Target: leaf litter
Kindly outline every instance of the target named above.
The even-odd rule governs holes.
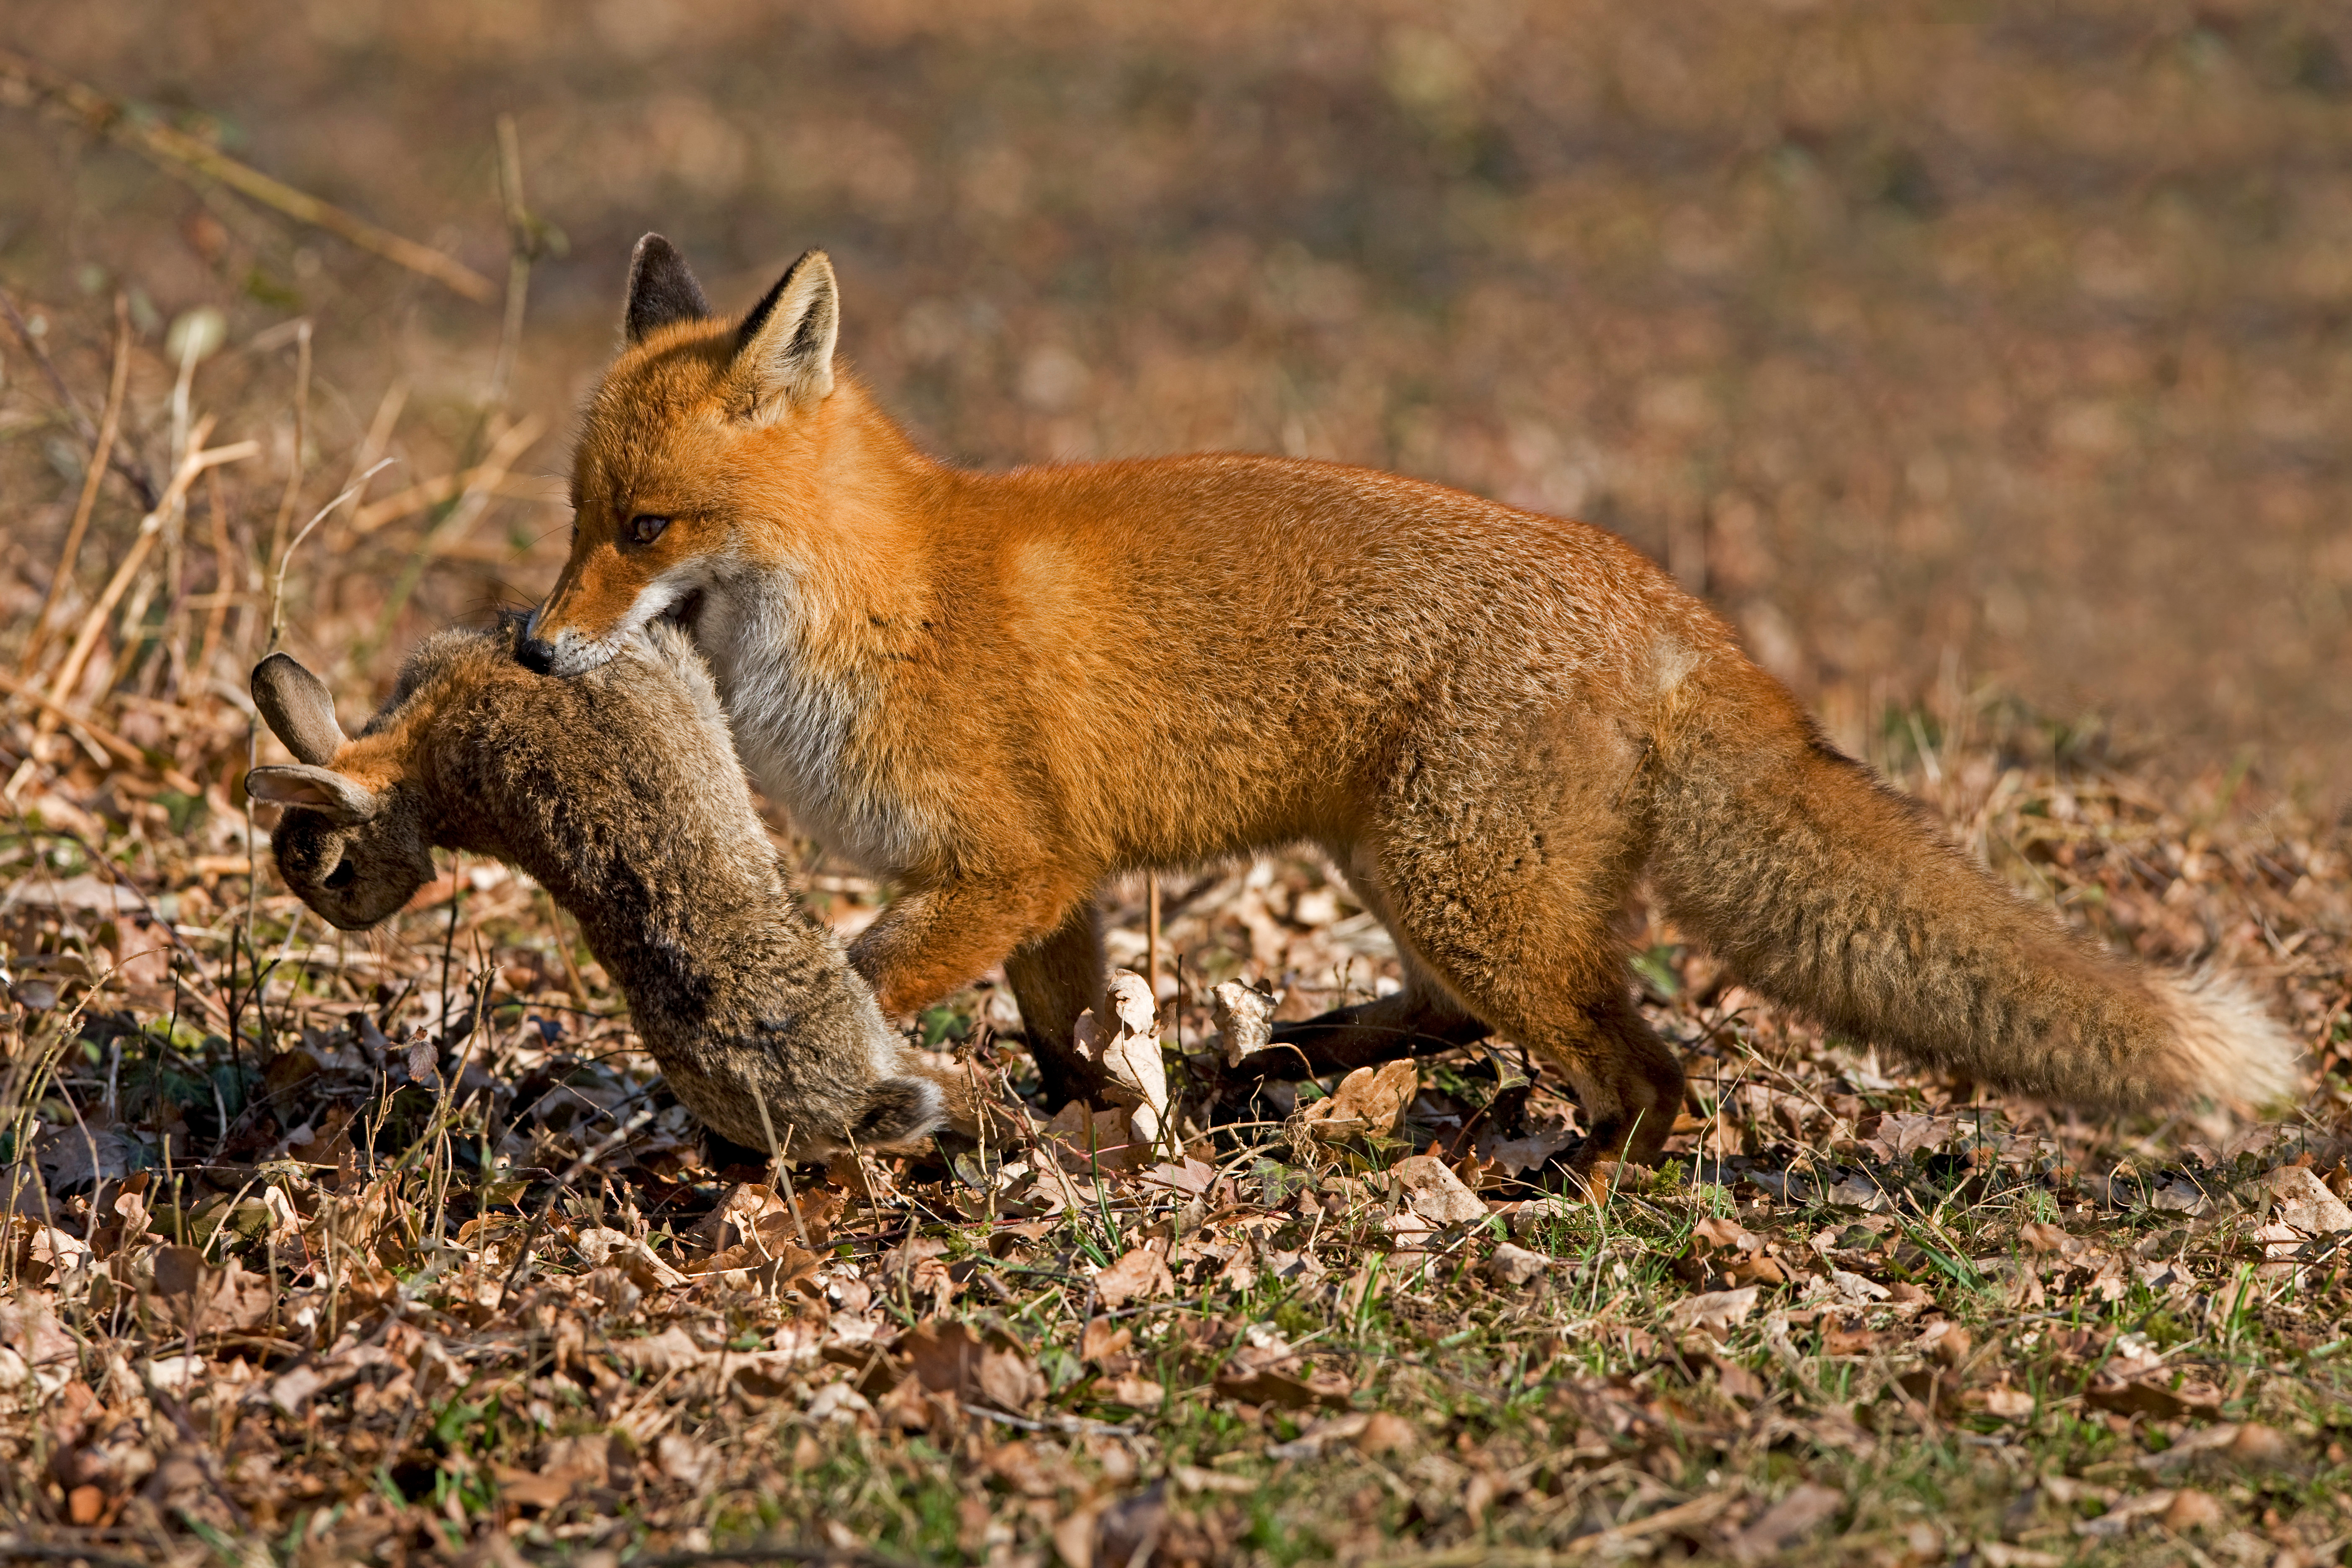
[[[2352,896],[2347,829],[2220,777],[2159,787],[2072,751],[2003,705],[1950,695],[1879,728],[1948,738],[1874,755],[2012,884],[2150,962],[2222,963],[2265,985],[2311,1054],[2296,1115],[2250,1127],[2190,1110],[2160,1124],[2092,1125],[1903,1071],[1768,1007],[1650,911],[1628,917],[1644,1010],[1693,1070],[1664,1168],[1564,1173],[1581,1131],[1574,1100],[1504,1041],[1310,1084],[1265,1083],[1237,1108],[1223,1092],[1285,1022],[1393,988],[1397,961],[1321,866],[1288,858],[1205,875],[1168,900],[1165,973],[1124,976],[1089,1033],[1119,1104],[1053,1108],[1011,1146],[791,1168],[708,1137],[662,1088],[607,979],[536,888],[499,868],[459,859],[380,936],[335,938],[273,887],[240,795],[248,720],[214,687],[131,649],[76,714],[124,743],[6,709],[10,813],[0,837],[0,1455],[9,1548],[100,1562],[727,1561],[727,1552],[1018,1564],[1536,1561],[1535,1553],[1760,1560],[1802,1548],[1866,1562],[2326,1561],[2351,1532],[2347,1248],[2352,1247]],[[1017,1092],[1036,1085],[995,974],[922,1018],[923,1035]],[[853,930],[888,895],[780,833],[822,915]],[[1148,949],[1139,886],[1106,897],[1111,951],[1131,967]],[[226,663],[258,652],[254,616],[213,639]]]
[[[297,977],[229,978],[230,902],[165,977],[130,982],[68,903],[12,900],[7,958],[59,982],[11,1008],[7,1288],[0,1346],[18,1528],[128,1558],[177,1542],[266,1541],[289,1561],[394,1561],[418,1551],[493,1550],[549,1561],[768,1543],[923,1560],[1223,1563],[1288,1553],[1433,1563],[1518,1547],[1764,1559],[1810,1539],[1874,1561],[2070,1561],[2176,1538],[2245,1555],[2323,1546],[2344,1528],[2346,1246],[2351,1242],[2338,841],[2284,837],[2275,815],[2172,855],[2179,817],[2078,779],[2062,889],[2101,889],[2155,956],[2202,938],[2269,966],[2319,1052],[2303,1115],[2288,1124],[2095,1127],[1902,1074],[1759,1005],[1653,921],[1639,934],[1675,993],[1649,1005],[1695,1072],[1668,1166],[1568,1177],[1576,1107],[1501,1044],[1260,1092],[1248,1116],[1206,1121],[1230,1060],[1218,1021],[1252,1016],[1206,979],[1227,966],[1297,1015],[1379,984],[1297,923],[1271,954],[1205,892],[1163,934],[1185,978],[1163,1005],[1122,975],[1103,1052],[1131,1104],[1061,1110],[1014,1147],[785,1170],[704,1135],[661,1089],[602,978],[512,877],[473,865],[381,946],[315,949]],[[97,837],[150,900],[206,887],[140,814]],[[981,1070],[1024,1082],[994,980],[957,1000],[950,1029]],[[95,787],[134,798],[145,781],[85,772],[48,779],[26,812],[75,821]],[[2060,785],[2012,772],[1990,824],[2013,834]],[[264,944],[299,945],[283,901],[260,912]],[[2149,873],[2192,852],[2218,868],[2197,884]]]

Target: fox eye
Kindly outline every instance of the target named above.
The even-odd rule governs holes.
[[[652,543],[660,536],[671,521],[668,517],[639,513],[630,519],[627,531],[630,542],[641,545]]]

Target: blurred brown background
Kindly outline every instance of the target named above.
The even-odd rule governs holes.
[[[755,4],[669,0],[320,0],[282,6],[11,0],[0,42],[504,282],[510,238],[497,191],[497,116],[515,117],[529,208],[557,233],[532,274],[514,387],[492,410],[501,312],[49,116],[0,110],[0,271],[90,412],[101,402],[114,293],[142,330],[125,439],[167,470],[165,324],[205,304],[226,310],[229,348],[199,368],[192,401],[264,452],[221,473],[226,563],[210,563],[200,506],[173,593],[236,608],[215,672],[110,662],[95,680],[239,679],[292,445],[293,318],[311,320],[318,351],[298,521],[341,487],[376,422],[396,458],[372,500],[476,460],[511,416],[547,422],[517,473],[561,475],[572,411],[612,348],[629,243],[656,226],[684,246],[721,308],[740,310],[805,245],[830,248],[845,286],[845,352],[936,451],[984,465],[1224,446],[1323,456],[1402,470],[1617,529],[1706,593],[1851,744],[1867,749],[1906,702],[1947,721],[1999,690],[2063,726],[2112,723],[2137,754],[2189,773],[2254,763],[2268,784],[2340,799],[2352,720],[2352,10],[2257,2],[1888,5],[1720,4]],[[427,626],[541,592],[562,559],[563,512],[513,482],[488,506],[324,530],[289,576],[295,651],[352,679]],[[85,462],[17,342],[0,332],[0,613],[21,626],[46,591]],[[60,616],[72,625],[119,555],[139,509],[110,485]]]

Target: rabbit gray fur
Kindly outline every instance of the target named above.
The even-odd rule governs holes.
[[[835,932],[798,904],[761,826],[708,670],[682,631],[661,626],[598,671],[566,680],[532,673],[512,658],[512,622],[493,632],[443,631],[420,645],[404,665],[392,697],[353,740],[342,738],[326,687],[285,654],[274,654],[254,671],[256,705],[301,763],[253,770],[248,792],[289,807],[271,838],[280,874],[304,902],[341,930],[366,930],[399,910],[433,875],[433,847],[485,855],[520,868],[574,915],[593,952],[625,994],[636,1028],[678,1099],[712,1129],[736,1142],[766,1149],[772,1134],[793,1157],[822,1155],[845,1145],[904,1146],[946,1126],[971,1132],[981,1111],[959,1068],[914,1048],[890,1028]]]

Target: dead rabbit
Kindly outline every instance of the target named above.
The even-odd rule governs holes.
[[[281,876],[305,903],[341,930],[367,930],[400,910],[432,876],[434,847],[492,857],[524,870],[577,919],[591,950],[625,994],[635,1026],[677,1098],[709,1127],[737,1143],[814,1158],[847,1145],[904,1147],[945,1128],[971,1136],[983,1111],[965,1068],[915,1048],[890,1028],[836,936],[795,900],[763,831],[707,668],[682,631],[659,626],[597,671],[568,680],[532,673],[513,658],[513,624],[490,632],[444,631],[408,658],[391,698],[354,739],[343,735],[324,683],[283,652],[257,666],[251,685],[259,713],[300,763],[250,771],[248,793],[288,808],[271,840]]]

